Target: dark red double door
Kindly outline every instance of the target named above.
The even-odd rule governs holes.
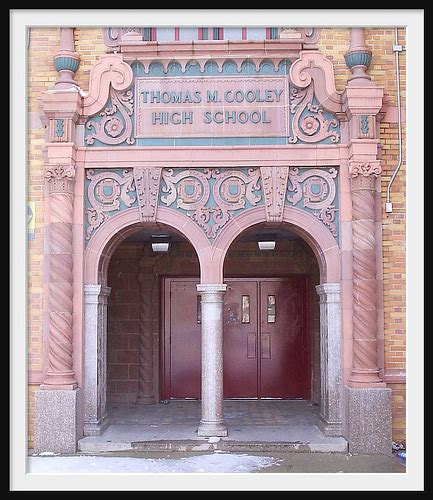
[[[306,318],[305,277],[291,277],[278,279],[226,279],[227,289],[224,300],[224,398],[279,398],[286,399],[299,398],[308,399],[310,395],[310,367]],[[196,291],[196,280],[167,279],[165,283],[165,316],[163,398],[200,398],[201,384],[201,304]]]

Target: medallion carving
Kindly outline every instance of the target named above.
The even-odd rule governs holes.
[[[103,171],[97,174],[93,169],[88,171],[86,177],[90,182],[87,188],[87,207],[86,212],[88,225],[86,231],[86,240],[89,240],[95,230],[109,217],[111,212],[120,210],[131,207],[136,200],[136,196],[132,196],[128,193],[135,191],[134,178],[132,169],[125,169],[118,171]]]
[[[338,225],[336,220],[336,216],[338,212],[337,203],[337,189],[336,180],[338,173],[337,169],[333,168],[326,169],[310,168],[300,169],[295,167],[291,167],[288,176],[289,180],[287,188],[286,200],[291,205],[310,210],[331,232],[335,238],[338,234]]]
[[[199,225],[209,239],[214,239],[222,227],[239,211],[257,205],[262,199],[260,179],[260,168],[251,168],[239,170],[222,170],[209,168],[211,169],[192,169],[176,172],[172,169],[164,169],[162,173],[163,184],[160,198],[161,204],[185,211],[186,215]]]

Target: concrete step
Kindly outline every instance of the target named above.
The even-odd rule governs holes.
[[[162,426],[158,428],[141,425],[116,425],[112,424],[102,436],[89,436],[80,440],[78,444],[78,452],[91,453],[122,451],[205,451],[262,452],[278,451],[291,452],[330,452],[343,453],[347,452],[347,441],[341,437],[329,437],[324,435],[316,425],[281,426],[266,427],[262,426],[245,426],[229,430],[229,436],[224,438],[199,438],[189,424],[182,426],[178,425]]]

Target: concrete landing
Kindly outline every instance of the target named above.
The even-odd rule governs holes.
[[[319,417],[317,407],[306,401],[287,401],[262,400],[258,401],[225,401],[224,412],[228,430],[228,438],[202,438],[197,436],[197,427],[200,417],[200,403],[196,401],[172,401],[167,405],[142,406],[138,405],[114,405],[109,410],[109,426],[101,436],[89,436],[79,440],[78,451],[84,453],[123,451],[212,451],[217,450],[243,452],[261,451],[310,452],[332,452],[343,453],[347,452],[347,441],[341,437],[326,437],[317,425]]]

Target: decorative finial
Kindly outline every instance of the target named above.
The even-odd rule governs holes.
[[[80,58],[78,53],[74,51],[74,33],[73,28],[61,28],[60,39],[60,49],[54,57],[54,65],[60,76],[59,80],[55,84],[55,89],[65,89],[73,87],[77,87],[77,85],[73,78],[74,75],[78,69],[80,62]]]
[[[365,72],[371,63],[372,53],[366,46],[365,43],[364,28],[351,28],[350,49],[344,56],[347,67],[351,70],[352,76],[348,78],[348,85],[366,85],[370,84],[371,77]]]

